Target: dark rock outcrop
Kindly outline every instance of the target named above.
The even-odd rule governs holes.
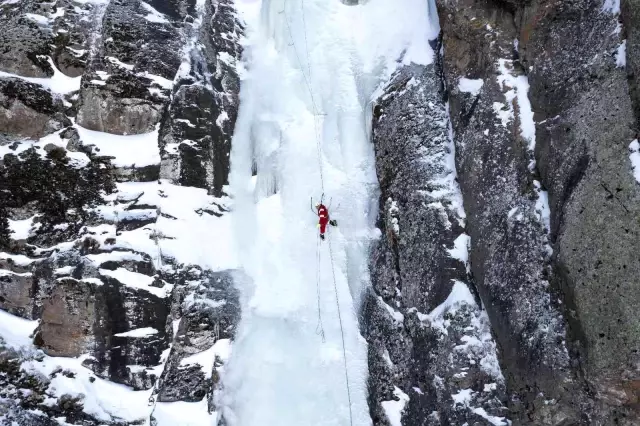
[[[54,132],[72,124],[65,114],[65,110],[62,100],[53,96],[50,92],[35,84],[13,78],[0,80],[0,128],[3,133],[29,138],[38,138]]]
[[[638,325],[637,256],[639,240],[638,199],[640,188],[632,175],[627,148],[638,132],[638,2],[623,2],[620,17],[615,12],[616,2],[586,1],[458,1],[438,2],[442,33],[443,55],[435,70],[401,69],[390,82],[374,111],[374,139],[377,169],[381,190],[379,227],[384,233],[372,254],[373,293],[369,294],[362,313],[363,333],[369,342],[370,406],[375,424],[386,424],[385,400],[404,401],[403,424],[489,424],[473,407],[478,401],[485,413],[508,417],[516,424],[554,425],[577,424],[635,424],[638,420]],[[472,373],[460,378],[457,347],[449,346],[448,339],[460,339],[455,326],[464,309],[455,310],[444,340],[429,326],[451,289],[452,280],[466,281],[485,307],[505,382],[486,386],[497,393],[480,402],[471,397],[488,377]],[[455,148],[455,163],[467,221],[463,221],[445,201],[432,198],[442,193],[438,156],[447,151],[437,148],[450,120]],[[462,232],[469,235],[468,271],[447,253]],[[466,388],[472,403],[457,404]],[[444,111],[448,100],[450,117]]]
[[[220,366],[215,353],[208,354],[220,340],[233,338],[240,312],[237,290],[233,286],[230,272],[208,273],[202,276],[201,271],[197,272],[197,281],[193,281],[193,275],[197,271],[192,271],[182,275],[180,281],[185,280],[193,283],[180,288],[175,295],[178,300],[182,299],[180,306],[181,316],[166,367],[157,388],[157,402],[173,402],[177,401],[196,402],[208,397],[210,406],[213,392],[218,386],[219,378],[215,368]],[[207,354],[203,357],[199,356],[194,361],[190,361],[189,357],[200,354]],[[206,361],[211,361],[211,365],[202,365]]]
[[[637,405],[640,381],[640,317],[634,313],[640,308],[640,292],[636,289],[640,270],[637,254],[640,249],[640,187],[632,175],[627,146],[637,137],[638,127],[637,93],[638,75],[634,73],[638,58],[632,52],[618,59],[624,31],[629,33],[631,43],[637,43],[633,35],[640,30],[640,22],[631,18],[638,15],[638,4],[627,4],[621,31],[615,16],[601,6],[600,2],[546,2],[524,10],[521,32],[523,59],[530,68],[531,102],[537,121],[536,156],[543,185],[548,188],[552,227],[551,238],[554,250],[552,282],[561,294],[569,321],[570,347],[580,362],[580,371],[594,397],[592,421],[599,423],[633,424],[640,421]],[[620,65],[628,59],[628,69]],[[587,39],[578,34],[591,34]]]
[[[241,51],[238,41],[244,31],[236,16],[230,0],[218,0],[206,4],[196,22],[185,33],[201,44],[201,49],[193,49],[188,59],[188,72],[180,75],[174,90],[174,95],[161,131],[162,176],[184,185],[206,188],[215,196],[222,196],[229,172],[229,159],[232,134],[238,111],[239,78],[234,63],[240,59]]]
[[[487,316],[465,282],[471,283],[466,262],[468,237],[464,233],[465,219],[453,161],[454,151],[449,135],[448,115],[443,82],[440,77],[440,64],[426,66],[412,65],[398,70],[375,106],[373,130],[377,172],[381,190],[379,228],[384,232],[373,251],[371,264],[373,291],[368,294],[362,315],[363,334],[369,341],[369,400],[374,424],[387,425],[386,405],[393,401],[405,401],[402,413],[403,424],[486,424],[488,415],[502,420],[506,414],[504,381],[497,363],[495,344],[492,339]]]

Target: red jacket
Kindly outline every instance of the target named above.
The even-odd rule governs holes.
[[[322,235],[326,231],[326,226],[329,222],[329,216],[328,209],[322,204],[320,204],[317,209],[317,213],[319,218],[320,231]]]

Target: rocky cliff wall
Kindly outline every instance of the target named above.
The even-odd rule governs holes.
[[[509,411],[492,411],[515,424],[556,425],[635,425],[638,421],[638,296],[638,197],[640,190],[630,159],[638,133],[637,2],[593,1],[438,1],[442,33],[441,70],[423,69],[432,79],[421,79],[417,87],[430,95],[418,100],[414,95],[416,82],[407,68],[401,69],[378,101],[374,135],[381,192],[380,226],[384,233],[372,256],[374,290],[369,307],[386,301],[401,314],[394,329],[382,310],[376,315],[364,310],[370,329],[370,383],[374,390],[371,403],[375,423],[387,425],[384,413],[385,400],[407,401],[401,424],[460,424],[464,422],[441,414],[475,407],[450,389],[451,398],[414,397],[415,388],[404,371],[433,371],[434,360],[414,369],[417,355],[394,358],[393,354],[423,347],[422,356],[455,359],[458,349],[436,350],[432,338],[406,332],[412,310],[437,313],[453,282],[466,278],[444,249],[417,249],[430,246],[450,248],[457,233],[469,237],[467,282],[490,323],[505,388],[494,395]],[[440,121],[450,122],[457,178],[466,220],[459,222],[432,214],[434,185],[432,175],[440,171],[432,156],[420,162],[406,156],[389,163],[388,156],[402,155],[404,145],[417,144],[409,151],[432,153],[441,134],[426,131]],[[471,395],[481,394],[482,379],[463,384]],[[395,372],[382,362],[385,347],[396,361]],[[470,424],[492,424],[492,419],[464,419]],[[425,412],[416,418],[412,405],[415,400]],[[393,386],[398,386],[407,397],[392,397]],[[449,118],[436,111],[438,103],[449,110]],[[412,191],[413,185],[424,185],[422,191]],[[452,224],[451,228],[436,225],[441,221]],[[447,375],[437,374],[448,385]]]
[[[219,371],[225,360],[240,312],[224,238],[215,250],[208,244],[227,227],[230,199],[226,191],[231,133],[236,117],[239,80],[234,66],[241,53],[239,40],[243,30],[231,1],[104,1],[78,2],[61,0],[53,3],[2,2],[0,11],[0,178],[0,309],[13,315],[0,318],[3,336],[24,335],[28,340],[0,339],[0,423],[25,425],[74,424],[177,424],[179,415],[167,402],[198,402],[201,415],[215,418]]]

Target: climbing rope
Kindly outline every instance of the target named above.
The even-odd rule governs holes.
[[[303,29],[305,40],[307,61],[309,72],[309,77],[305,72],[304,66],[294,40],[292,30],[286,10],[288,0],[284,1],[283,9],[280,13],[284,15],[291,43],[304,80],[310,95],[310,98],[313,110],[314,122],[314,130],[316,141],[316,146],[318,153],[318,161],[322,192],[324,192],[324,187],[323,166],[322,162],[320,132],[318,127],[317,118],[320,114],[319,110],[316,103],[310,79],[311,79],[311,70],[310,59],[307,40],[306,21],[304,15],[304,2],[302,2]]]
[[[321,279],[320,272],[321,271],[320,264],[320,246],[321,242],[318,234],[317,239],[316,251],[317,269],[317,303],[318,321],[316,329],[316,333],[321,336],[323,344],[325,341],[325,334],[322,321],[320,299],[321,299],[320,288],[320,283]]]
[[[306,75],[305,70],[296,46],[288,16],[286,12],[287,0],[284,0],[283,10],[281,12],[284,16],[292,46],[306,85],[309,92],[314,114],[314,127],[322,192],[324,193],[324,177],[323,173],[321,137],[318,127],[317,118],[320,114],[315,101],[311,84],[311,66],[308,46],[306,22],[304,10],[304,0],[301,1],[302,9],[302,18],[308,69],[308,76]],[[341,314],[338,290],[331,241],[329,237],[329,245],[330,259],[337,311],[340,329],[345,377],[346,388],[348,399],[349,415],[350,425],[353,426],[353,421],[352,406],[349,381],[344,331]],[[317,288],[318,310],[318,326],[316,330],[322,337],[323,342],[326,340],[322,323],[320,304],[320,240],[318,235],[317,246]]]
[[[345,380],[347,391],[349,411],[350,421],[351,426],[353,426],[353,422],[352,407],[349,382],[347,361],[346,352],[344,333],[343,325],[341,315],[338,291],[333,258],[333,254],[331,241],[328,237],[330,256],[334,287],[335,297],[339,321],[342,344],[343,360],[344,364]]]

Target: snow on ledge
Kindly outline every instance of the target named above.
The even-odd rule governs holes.
[[[632,141],[630,145],[629,144],[630,153],[629,157],[632,165],[633,173],[635,180],[640,184],[640,144],[637,138],[636,140]]]
[[[400,389],[398,387],[394,387],[394,396],[398,398],[398,400],[382,401],[381,404],[383,408],[391,426],[402,426],[401,420],[402,414],[404,410],[406,405],[409,401],[409,396]]]
[[[155,278],[142,274],[129,271],[123,268],[119,268],[115,270],[99,269],[101,275],[115,279],[127,287],[139,289],[146,291],[160,298],[164,298],[168,296],[167,286],[160,288],[151,286]]]
[[[459,307],[466,305],[476,306],[476,302],[467,285],[460,281],[454,279],[454,284],[450,293],[446,300],[429,313],[430,314],[417,313],[419,319],[424,322],[425,321],[429,322],[433,327],[439,329],[443,334],[448,334],[447,328],[449,324],[448,320],[444,319],[445,314],[449,312],[456,312]]]
[[[228,360],[231,350],[231,343],[230,339],[220,339],[210,348],[202,352],[195,354],[183,359],[180,363],[180,366],[187,366],[196,364],[201,366],[201,370],[207,379],[211,379],[214,366],[215,358],[217,357],[224,361]]]
[[[118,337],[141,338],[150,336],[158,334],[158,330],[154,328],[150,327],[145,327],[143,328],[139,328],[130,330],[126,332],[114,334],[114,336]]]
[[[149,13],[145,17],[146,20],[153,23],[170,23],[166,16],[158,11],[149,4],[145,2],[140,2],[141,6]]]
[[[602,9],[602,11],[609,12],[615,15],[619,14],[621,10],[620,5],[620,0],[605,0]]]
[[[447,249],[451,257],[460,261],[466,265],[469,270],[469,262],[468,262],[470,238],[466,233],[461,233],[454,241],[454,247],[451,249]]]
[[[9,228],[12,233],[12,238],[17,240],[26,239],[28,238],[31,229],[33,225],[33,222],[36,216],[27,219],[21,220],[15,220],[9,219]]]
[[[626,48],[627,40],[623,40],[621,44],[620,44],[618,48],[615,56],[616,62],[616,67],[620,68],[624,68],[626,65]]]
[[[54,73],[52,77],[47,78],[25,77],[18,75],[0,71],[0,78],[15,78],[39,85],[53,93],[64,95],[80,90],[81,76],[72,78],[62,73],[56,66],[50,57],[46,56],[47,61],[53,69]]]
[[[74,126],[78,131],[80,137],[84,145],[94,145],[100,151],[95,153],[99,156],[113,157],[112,163],[117,167],[142,167],[160,164],[160,158],[158,142],[159,123],[153,132],[135,135],[118,135],[90,130],[75,124]]]
[[[30,347],[32,344],[31,336],[38,324],[38,321],[33,321],[24,319],[10,314],[0,309],[0,339],[3,340],[5,345],[13,348]]]
[[[484,81],[481,79],[469,79],[464,77],[459,79],[458,88],[462,93],[469,93],[473,95],[478,95],[484,85]]]

